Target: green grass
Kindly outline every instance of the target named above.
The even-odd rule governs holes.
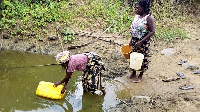
[[[87,28],[91,28],[100,29],[104,30],[112,24],[115,23],[108,31],[113,33],[120,32],[127,28],[131,25],[134,14],[133,15],[134,10],[129,7],[125,7],[124,3],[119,0],[67,0],[69,1],[61,0],[35,0],[35,3],[31,3],[31,0],[28,0],[21,2],[17,0],[13,0],[12,2],[8,0],[4,0],[4,2],[0,4],[1,5],[1,9],[0,13],[2,18],[0,20],[0,30],[7,31],[10,35],[14,37],[18,34],[22,35],[29,33],[36,33],[40,38],[45,33],[49,31],[49,26],[57,22],[61,25],[61,29],[66,33],[71,33],[70,26],[75,28],[83,30]],[[154,17],[156,25],[156,32],[154,38],[160,39],[164,39],[168,41],[172,41],[178,38],[182,39],[187,38],[186,35],[187,32],[181,27],[181,23],[188,20],[187,16],[197,7],[199,3],[194,6],[187,6],[187,8],[182,4],[177,4],[173,5],[165,0],[161,0],[163,4],[161,7],[158,3],[155,3],[151,9],[152,14]],[[67,37],[63,37],[63,41],[72,41],[73,37],[71,35]],[[129,32],[126,32],[123,34],[129,36]],[[56,33],[54,29],[52,32]]]

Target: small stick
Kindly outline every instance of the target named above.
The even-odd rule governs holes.
[[[96,38],[98,38],[104,34],[109,28],[110,30],[110,27],[114,25],[115,22],[112,23],[114,24],[112,24],[102,33]]]
[[[56,28],[57,36],[58,37],[61,44],[62,49],[64,52],[64,46],[63,48],[62,42],[59,35],[58,34],[58,30],[61,35],[60,29],[59,31],[59,27]]]
[[[2,40],[0,50],[0,52],[3,47],[3,30],[2,33]]]

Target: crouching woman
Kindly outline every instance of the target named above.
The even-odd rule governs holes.
[[[82,78],[82,82],[83,90],[85,91],[89,91],[93,94],[95,93],[99,94],[99,92],[101,92],[105,95],[106,94],[105,87],[103,81],[103,74],[105,70],[104,65],[100,56],[97,54],[93,52],[88,52],[80,54],[72,55],[71,56],[69,51],[64,51],[60,53],[59,53],[55,56],[57,63],[61,65],[62,67],[66,69],[66,74],[63,80],[60,81],[54,84],[55,88],[56,87],[61,84],[64,83],[64,86],[62,90],[61,89],[61,94],[62,94],[66,91],[66,87],[68,82],[72,75],[75,70],[79,71],[83,71]]]

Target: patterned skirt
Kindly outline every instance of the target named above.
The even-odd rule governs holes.
[[[100,56],[93,52],[88,52],[90,53],[85,53],[88,57],[89,60],[85,70],[84,71],[83,75],[82,76],[82,84],[84,91],[90,91],[93,95],[95,91],[100,90],[104,90],[105,88],[103,81],[103,74],[105,70],[104,65]]]
[[[132,52],[136,52],[141,53],[144,55],[144,59],[141,67],[141,71],[145,72],[148,68],[149,60],[149,53],[150,39],[144,42],[141,46],[136,49],[135,47],[134,49],[134,45],[139,41],[140,41],[140,39],[136,37],[132,37]]]

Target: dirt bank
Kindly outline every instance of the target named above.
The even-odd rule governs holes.
[[[184,112],[198,112],[200,108],[200,74],[196,74],[192,73],[196,70],[185,69],[180,65],[177,64],[182,60],[186,58],[187,62],[193,63],[198,66],[200,66],[200,48],[199,50],[200,42],[200,37],[197,37],[194,33],[191,39],[181,40],[176,40],[172,43],[168,44],[166,42],[159,40],[153,40],[151,43],[150,63],[149,70],[145,74],[141,83],[133,83],[132,80],[126,78],[130,75],[129,60],[126,60],[120,52],[120,45],[129,43],[129,39],[125,37],[121,36],[117,34],[104,34],[99,38],[93,38],[98,36],[102,32],[97,32],[85,31],[86,33],[81,33],[75,36],[76,38],[73,43],[64,43],[61,45],[59,39],[54,39],[46,38],[48,39],[39,40],[33,37],[25,38],[9,38],[6,34],[0,35],[1,39],[0,43],[1,49],[6,49],[17,50],[27,52],[31,52],[45,54],[51,54],[53,55],[61,51],[62,51],[62,46],[66,51],[69,46],[79,46],[89,42],[90,44],[74,49],[70,50],[72,54],[80,53],[88,51],[93,51],[99,54],[103,59],[107,68],[105,75],[106,79],[122,81],[126,86],[130,89],[131,98],[123,100],[118,106],[107,111],[118,111],[127,112],[138,111],[145,112],[149,111],[156,112],[164,111],[177,112],[179,111]],[[174,48],[174,54],[170,56],[165,55],[160,53],[162,50],[168,48]],[[186,90],[182,90],[178,87],[186,85],[194,86],[194,89]],[[186,77],[185,79],[181,79],[177,74],[176,76],[176,72],[184,73]],[[162,81],[163,79],[167,79],[171,78],[175,79],[180,78],[179,80],[167,82]]]

